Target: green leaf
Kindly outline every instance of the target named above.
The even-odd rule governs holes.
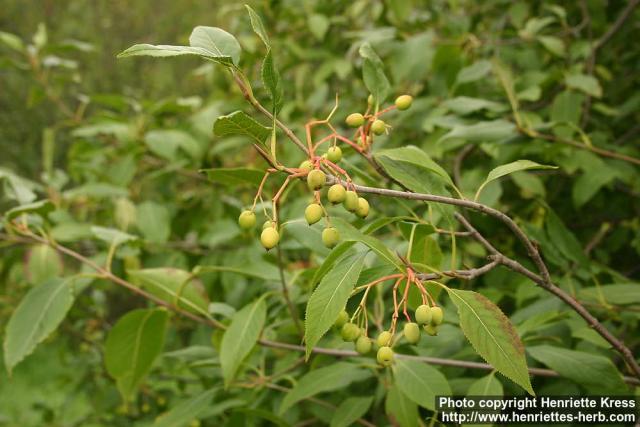
[[[61,258],[55,249],[46,244],[38,244],[31,247],[28,253],[25,268],[26,276],[30,284],[37,285],[55,277],[61,276],[63,271],[63,263]]]
[[[164,45],[137,44],[130,47],[117,55],[117,58],[122,58],[134,56],[168,57],[187,55],[194,55],[205,59],[209,59],[227,62],[231,61],[231,58],[224,56],[219,56],[213,55],[205,49],[197,47],[186,46]]]
[[[444,101],[442,105],[456,114],[460,115],[464,115],[476,112],[482,110],[487,110],[493,112],[502,112],[508,109],[506,105],[496,102],[478,98],[473,98],[465,96],[460,96],[455,98]]]
[[[557,169],[556,166],[538,164],[538,163],[528,160],[518,160],[507,164],[499,166],[490,171],[485,180],[478,189],[475,196],[475,200],[477,200],[481,192],[486,185],[495,180],[512,173],[525,170],[536,169]]]
[[[538,36],[537,39],[548,51],[559,57],[563,57],[565,53],[565,47],[564,42],[560,38],[552,36]]]
[[[600,84],[596,78],[590,75],[580,74],[570,74],[565,77],[565,82],[567,87],[579,90],[583,92],[588,95],[598,98],[602,97],[602,88]]]
[[[333,362],[331,365],[324,367],[312,370],[303,376],[293,388],[288,392],[283,400],[279,409],[280,414],[284,413],[297,402],[323,392],[346,388],[350,383],[361,381],[370,377],[370,372],[353,364],[345,362]]]
[[[396,254],[390,250],[387,246],[375,237],[365,234],[354,227],[342,218],[334,218],[332,221],[333,225],[339,230],[341,241],[354,241],[362,243],[371,249],[381,258],[387,262],[398,267],[399,269],[403,269],[403,264]]]
[[[164,205],[151,201],[146,201],[137,206],[136,219],[136,225],[146,240],[156,243],[166,243],[169,239],[171,232],[171,220],[169,211]]]
[[[471,396],[503,396],[503,387],[500,381],[496,377],[493,372],[477,380],[470,385],[466,395]]]
[[[325,15],[321,14],[313,13],[308,18],[308,28],[318,41],[322,41],[325,37],[326,33],[330,26],[330,20]]]
[[[129,270],[126,272],[132,280],[141,287],[162,300],[195,314],[208,315],[208,299],[201,289],[196,288],[195,282],[191,281],[193,277],[189,272],[174,268],[150,268],[152,269]]]
[[[359,53],[363,60],[363,78],[365,85],[378,104],[381,104],[386,98],[390,89],[390,85],[388,80],[384,71],[384,65],[379,57],[367,41],[360,46]]]
[[[23,214],[36,214],[44,217],[55,208],[53,204],[50,200],[46,199],[39,201],[18,206],[13,208],[9,210],[5,213],[4,217],[6,221],[10,221],[15,218]]]
[[[454,139],[460,139],[469,142],[488,142],[504,140],[518,135],[516,127],[513,123],[502,119],[480,122],[470,125],[456,125],[447,133],[440,138],[438,142],[442,142]]]
[[[198,394],[188,399],[184,400],[165,413],[156,418],[153,427],[181,427],[189,425],[192,420],[197,419],[200,414],[211,405],[213,397],[217,391],[217,388],[213,388]]]
[[[418,410],[418,406],[400,391],[397,385],[394,385],[388,390],[385,403],[385,412],[397,422],[402,427],[417,427],[420,416]]]
[[[640,304],[640,284],[636,283],[630,283],[626,284],[609,284],[601,286],[584,288],[578,291],[579,300],[588,300],[594,302],[604,302],[615,305],[631,305]]]
[[[211,56],[211,59],[226,65],[230,65],[229,58],[234,65],[238,65],[240,57],[241,49],[240,45],[233,35],[217,27],[201,26],[197,26],[193,30],[189,38],[189,42],[192,47],[205,49]]]
[[[411,360],[397,359],[393,368],[395,379],[395,384],[401,392],[418,405],[431,410],[435,410],[436,404],[435,400],[437,395],[451,395],[451,390],[447,381],[442,373],[432,366],[421,362]]]
[[[179,160],[179,154],[181,150],[195,160],[199,159],[202,155],[202,149],[199,142],[190,134],[184,131],[175,129],[152,130],[145,134],[144,140],[150,151],[159,156],[171,161],[175,161]]]
[[[469,66],[462,68],[458,73],[456,79],[456,84],[462,84],[477,81],[484,78],[490,73],[492,69],[492,65],[490,61],[485,60],[481,60],[476,62]]]
[[[267,309],[264,298],[260,298],[253,303],[246,306],[235,314],[230,325],[224,334],[221,345],[220,354],[220,360],[225,386],[227,388],[234,378],[241,364],[254,347],[259,337],[265,322]]]
[[[445,288],[458,310],[460,326],[463,332],[477,353],[498,371],[522,387],[533,396],[534,394],[530,381],[524,351],[524,347],[513,325],[500,309],[493,302],[477,292]]]
[[[237,111],[227,115],[218,117],[214,124],[214,132],[217,136],[238,135],[248,136],[258,143],[264,145],[266,140],[271,134],[271,128],[264,126],[242,111]]]
[[[600,355],[545,345],[527,348],[527,352],[535,359],[546,365],[563,376],[594,391],[604,394],[628,394],[629,390],[618,371],[609,358]]]
[[[200,172],[206,173],[208,179],[213,182],[233,186],[244,184],[249,184],[253,186],[258,187],[264,175],[264,171],[250,168],[214,168],[210,169],[202,169]]]
[[[264,85],[269,91],[273,104],[273,110],[277,112],[281,108],[283,101],[283,87],[282,87],[280,75],[275,65],[271,48],[269,49],[264,59],[261,70],[261,77]]]
[[[548,236],[551,242],[560,253],[566,258],[576,263],[584,268],[588,268],[589,264],[589,259],[585,256],[582,245],[573,233],[569,229],[560,218],[551,208],[547,209],[545,226]]]
[[[375,158],[391,176],[399,181],[413,191],[433,193],[443,195],[451,195],[448,191],[443,188],[446,186],[455,187],[451,178],[444,169],[429,157],[430,156],[418,147],[409,145],[401,148],[389,149],[375,153]]]
[[[33,352],[37,345],[46,339],[58,326],[64,319],[74,300],[72,289],[73,278],[54,278],[30,289],[20,302],[7,323],[4,341],[4,361],[10,375],[16,365]]]
[[[262,20],[258,14],[248,5],[245,4],[245,8],[247,9],[250,19],[251,24],[254,32],[259,36],[267,48],[270,49],[271,47],[269,37]]]
[[[373,401],[373,397],[352,397],[344,400],[335,411],[330,423],[330,427],[349,427],[359,419],[366,414]]]
[[[347,255],[340,258],[329,272],[324,277],[309,299],[306,310],[305,327],[306,358],[308,359],[313,348],[324,334],[331,328],[340,313],[345,307],[347,301],[360,274],[366,253]]]
[[[120,318],[108,334],[105,345],[105,364],[107,371],[116,381],[120,392],[125,400],[130,400],[141,382],[150,371],[155,360],[160,354],[164,345],[165,331],[168,318],[168,310],[160,309],[138,309],[129,312]]]
[[[103,241],[109,245],[113,245],[117,246],[123,243],[138,240],[138,237],[124,232],[116,229],[97,226],[91,226],[90,230],[93,236],[98,239]]]

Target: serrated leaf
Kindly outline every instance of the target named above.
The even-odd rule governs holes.
[[[557,166],[544,165],[528,160],[518,160],[507,164],[499,166],[490,171],[485,180],[478,189],[475,196],[475,200],[478,200],[479,195],[486,185],[495,180],[515,172],[533,169],[557,169]]]
[[[280,75],[275,65],[271,48],[269,49],[264,59],[261,70],[261,77],[264,85],[269,91],[273,104],[273,111],[278,112],[283,104],[283,87],[282,87]]]
[[[220,354],[220,360],[225,386],[226,388],[234,378],[238,369],[243,361],[255,346],[265,322],[267,309],[264,298],[260,298],[253,303],[246,306],[235,314],[230,325],[224,334],[221,345]]]
[[[10,375],[16,365],[33,352],[37,345],[47,338],[58,326],[64,319],[74,300],[72,289],[73,278],[53,278],[31,289],[20,302],[8,321],[4,339],[4,361]]]
[[[167,412],[157,417],[152,427],[181,427],[189,425],[193,419],[197,419],[200,414],[206,409],[211,406],[211,402],[218,389],[212,388],[196,395],[188,399],[184,400],[172,408]]]
[[[495,304],[481,294],[471,291],[446,288],[449,295],[458,310],[460,326],[463,332],[477,353],[498,371],[519,385],[532,395],[535,394],[531,385],[523,345],[515,329],[509,320]]]
[[[192,280],[193,276],[189,272],[174,268],[149,268],[151,269],[129,270],[126,272],[134,282],[155,296],[165,301],[191,313],[208,315],[208,308],[209,302],[203,292],[196,288]]]
[[[400,391],[397,385],[394,385],[388,390],[385,403],[385,410],[386,414],[393,418],[401,427],[417,427],[419,418],[420,418],[417,405]]]
[[[435,410],[436,406],[435,398],[439,395],[451,395],[451,389],[444,375],[432,366],[421,362],[411,360],[397,359],[394,364],[393,369],[395,380],[395,384],[401,392],[418,405],[431,410]]]
[[[335,362],[328,366],[312,370],[303,376],[298,382],[285,396],[279,408],[279,413],[283,414],[291,407],[298,402],[302,400],[323,392],[345,388],[353,382],[361,381],[370,377],[370,372],[353,364],[345,362]]]
[[[251,24],[254,32],[259,36],[267,48],[270,49],[271,46],[268,34],[261,18],[250,6],[245,4],[245,8],[247,9],[250,19]]]
[[[338,260],[331,270],[324,277],[309,299],[306,310],[305,325],[306,358],[308,359],[313,348],[324,334],[329,330],[346,304],[361,271],[366,253],[359,253],[352,255],[344,256]]]
[[[373,397],[351,397],[342,402],[335,411],[330,423],[330,427],[349,427],[359,419],[366,414],[373,401]]]
[[[188,46],[165,45],[135,44],[117,55],[117,58],[122,58],[134,56],[167,57],[187,55],[194,55],[202,58],[230,62],[231,58],[227,56],[215,56],[203,48]]]
[[[238,65],[240,57],[241,48],[238,42],[233,35],[217,27],[201,26],[197,26],[193,30],[189,38],[190,47],[201,48],[210,53],[213,59],[223,64],[230,65],[228,58],[230,58],[232,64]]]
[[[264,126],[242,111],[237,111],[227,115],[218,117],[214,124],[214,132],[217,136],[236,135],[242,135],[251,137],[257,143],[264,145],[266,140],[271,134],[271,128]]]
[[[592,354],[581,351],[572,350],[546,345],[527,348],[527,352],[534,358],[557,372],[562,376],[601,393],[626,394],[629,390],[618,371],[609,358],[596,354]]]
[[[210,169],[203,169],[199,172],[205,173],[208,179],[213,182],[233,186],[244,184],[249,184],[253,186],[258,187],[264,175],[264,171],[250,168],[214,168]]]
[[[108,334],[105,345],[105,364],[107,371],[116,381],[120,392],[125,400],[130,400],[138,387],[151,369],[155,360],[160,354],[164,345],[165,331],[168,318],[168,311],[161,309],[138,309],[129,312],[120,318]]]

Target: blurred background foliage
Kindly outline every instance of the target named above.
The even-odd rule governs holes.
[[[368,40],[384,60],[394,94],[410,93],[416,98],[412,110],[391,117],[392,133],[378,140],[376,149],[413,144],[423,149],[448,171],[466,196],[470,198],[492,168],[524,157],[559,169],[519,173],[487,186],[480,201],[508,212],[538,242],[558,284],[584,302],[637,352],[640,263],[640,176],[638,164],[595,152],[599,149],[640,158],[640,50],[632,40],[640,29],[638,9],[616,28],[627,2],[586,0],[573,2],[449,1],[284,1],[248,2],[263,16],[285,84],[285,104],[279,117],[299,133],[312,117],[326,117],[339,93],[338,124],[349,112],[365,110],[368,93],[362,81],[358,47]],[[203,275],[200,280],[223,319],[268,290],[280,290],[275,258],[235,225],[238,212],[252,200],[254,188],[207,182],[199,168],[265,165],[243,137],[215,138],[211,131],[214,118],[241,108],[251,112],[224,69],[191,58],[116,60],[115,55],[134,43],[184,44],[195,25],[220,26],[236,36],[244,49],[240,66],[250,78],[259,98],[269,103],[258,76],[264,47],[253,33],[242,3],[227,1],[4,1],[0,15],[0,175],[4,190],[0,211],[47,196],[57,207],[48,217],[47,228],[53,238],[103,262],[109,249],[91,227],[96,225],[125,231],[141,238],[117,249],[113,271],[125,277],[127,269],[165,267],[189,270],[197,265],[243,267],[254,276],[220,272]],[[145,303],[99,279],[83,292],[57,333],[14,371],[11,382],[0,372],[0,425],[144,425],[185,397],[219,382],[219,369],[207,329],[174,317],[165,353],[133,405],[124,408],[112,381],[106,376],[101,355],[105,333],[122,314]],[[604,356],[627,374],[617,357],[584,323],[533,284],[507,271],[497,270],[470,284],[498,304],[517,326],[526,345],[559,344],[585,354]],[[0,313],[4,323],[27,290],[47,278],[77,271],[77,265],[41,247],[2,247]],[[206,425],[257,425],[282,397],[279,391],[258,388],[217,391],[215,405],[199,416]],[[328,253],[303,227],[292,225],[283,243],[292,296],[301,314],[309,292],[311,275]],[[456,325],[445,325],[441,334],[417,349],[417,354],[464,359],[476,358]],[[349,394],[376,395],[366,418],[385,424],[384,382],[364,381],[327,397],[336,406]],[[292,379],[308,369],[297,365],[299,355],[258,348],[247,362],[260,370],[267,359],[275,372],[292,367]],[[594,389],[591,381],[570,376],[558,379],[535,378],[534,387],[539,393],[584,393]],[[488,218],[473,215],[474,223],[509,256],[526,255],[507,231]],[[271,305],[266,336],[296,343],[295,329],[282,303]],[[291,409],[281,421],[293,424],[308,419],[329,423],[331,415],[322,406],[306,403]],[[461,395],[483,374],[458,368],[442,368],[454,392]],[[386,186],[357,155],[347,151],[346,162],[360,182]],[[485,253],[476,243],[462,241],[459,265],[479,265]],[[284,218],[300,218],[307,199],[292,191],[283,208]],[[371,207],[382,215],[406,214],[405,203],[373,198]],[[440,257],[432,263],[449,266],[450,240],[434,237]],[[391,226],[379,235],[394,250],[407,244]],[[294,147],[282,140],[283,158],[293,167],[303,159]],[[513,122],[547,135],[540,139],[516,132]],[[530,361],[562,370],[538,355]],[[340,347],[339,339],[327,338],[322,345]],[[522,392],[502,378],[507,393]],[[318,356],[313,365],[326,364],[333,359]],[[393,411],[394,399],[387,396],[386,412]],[[426,218],[426,208],[414,208]]]

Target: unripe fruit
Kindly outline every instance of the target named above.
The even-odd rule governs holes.
[[[329,189],[327,196],[328,200],[333,204],[341,203],[345,200],[346,194],[346,189],[340,184],[333,184]]]
[[[412,322],[405,324],[403,332],[404,336],[408,343],[415,344],[419,342],[420,338],[420,329],[418,324]]]
[[[355,214],[361,218],[365,218],[368,216],[370,207],[369,208],[369,204],[367,200],[359,196],[358,200],[358,204]]]
[[[374,96],[371,94],[370,94],[367,99],[368,105],[373,106],[373,105],[375,101]]]
[[[412,96],[408,95],[402,95],[395,99],[395,104],[398,110],[406,110],[410,108],[412,104],[413,99]]]
[[[309,204],[305,210],[305,218],[309,225],[311,225],[317,222],[322,218],[323,214],[323,210],[320,205],[316,203],[311,203],[313,204]]]
[[[371,351],[372,347],[372,343],[370,339],[365,336],[361,336],[357,339],[356,343],[355,348],[358,353],[362,355],[368,354]]]
[[[392,364],[394,356],[393,350],[389,347],[387,346],[383,346],[378,349],[377,355],[377,359],[378,363],[384,366],[389,366]]]
[[[357,209],[359,204],[358,197],[357,193],[353,191],[349,190],[347,190],[345,195],[344,204],[345,209],[349,211],[350,212],[355,212]]]
[[[276,224],[275,222],[271,220],[268,220],[264,222],[262,228],[263,230],[270,227],[271,228],[276,228]]]
[[[341,328],[349,321],[349,316],[346,310],[342,310],[338,316],[334,324],[336,327]]]
[[[372,123],[371,128],[372,132],[377,135],[380,135],[384,133],[386,128],[385,123],[385,122],[379,119],[377,119]]]
[[[341,329],[341,336],[344,341],[351,342],[356,341],[360,335],[361,329],[355,324],[350,322],[343,325]]]
[[[392,336],[392,334],[388,331],[382,331],[378,336],[376,341],[379,347],[389,346],[391,342]]]
[[[417,323],[421,325],[425,325],[430,324],[432,317],[431,309],[428,305],[424,304],[418,307],[415,312],[415,318]]]
[[[238,223],[241,228],[245,230],[246,230],[250,229],[254,227],[256,223],[256,216],[254,212],[249,210],[244,210],[240,215],[238,219]]]
[[[277,230],[273,227],[267,227],[263,229],[260,237],[261,243],[266,250],[270,250],[278,244],[280,236]]]
[[[348,116],[347,117],[345,121],[348,126],[354,128],[360,127],[364,124],[365,120],[363,115],[359,113],[353,113]]]
[[[309,189],[313,190],[317,190],[321,189],[324,185],[326,181],[326,176],[324,172],[318,169],[316,169],[309,172],[307,176],[307,182]]]
[[[324,245],[329,248],[336,246],[340,239],[339,231],[334,227],[326,227],[322,232],[322,240]]]
[[[336,146],[332,147],[330,147],[327,152],[327,159],[333,163],[337,163],[341,160],[342,156],[342,151],[340,147]]]
[[[437,326],[435,326],[428,324],[429,325],[424,325],[424,327],[423,328],[426,333],[431,336],[437,336],[438,333]]]
[[[311,161],[309,160],[305,160],[299,165],[299,169],[305,170],[306,171],[310,171],[313,169],[313,165]]]
[[[431,307],[431,312],[432,316],[430,324],[434,326],[437,326],[443,323],[443,310],[439,307],[435,306],[437,307]]]

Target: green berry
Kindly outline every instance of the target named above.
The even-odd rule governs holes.
[[[385,122],[379,119],[377,119],[372,123],[371,128],[372,132],[377,135],[381,135],[385,132],[386,128]]]
[[[323,211],[322,206],[316,203],[312,203],[307,206],[305,210],[305,218],[309,225],[311,225],[319,221],[322,217],[324,212]]]
[[[434,326],[430,324],[426,325],[425,324],[423,328],[426,333],[431,336],[437,336],[438,334],[437,326]]]
[[[329,148],[326,154],[327,154],[327,159],[333,163],[338,163],[342,158],[342,151],[340,147],[336,146]]]
[[[344,324],[341,329],[341,335],[343,340],[349,342],[353,342],[357,340],[360,335],[361,329],[355,324],[350,322]]]
[[[365,199],[359,196],[358,201],[358,205],[355,212],[357,216],[361,218],[365,218],[368,216],[370,207],[368,201]]]
[[[363,115],[359,113],[353,113],[349,115],[348,115],[345,121],[348,126],[354,128],[360,127],[364,124],[365,120]]]
[[[431,307],[431,312],[432,316],[430,324],[434,326],[437,326],[443,323],[443,316],[444,315],[443,311],[440,307],[434,306],[436,307]]]
[[[368,105],[373,106],[374,102],[375,102],[375,98],[374,97],[372,94],[370,94],[367,99]]]
[[[425,325],[430,324],[432,317],[432,315],[431,310],[429,306],[425,304],[423,304],[418,307],[415,312],[415,318],[417,323],[421,325]]]
[[[339,231],[334,227],[326,227],[322,232],[322,241],[325,246],[329,248],[336,246],[340,239]]]
[[[280,237],[278,231],[273,227],[265,227],[262,232],[260,239],[263,246],[266,250],[270,250],[278,244]]]
[[[357,209],[359,204],[358,197],[357,193],[355,191],[347,190],[345,195],[344,204],[345,209],[349,211],[350,212],[356,212]]]
[[[389,366],[392,364],[394,356],[394,352],[393,351],[390,347],[386,346],[383,346],[378,349],[377,355],[377,359],[378,363],[384,366]]]
[[[250,229],[254,227],[256,223],[256,216],[254,212],[249,210],[244,210],[240,215],[238,219],[238,223],[241,228],[245,230],[246,230]]]
[[[313,169],[313,165],[311,161],[309,160],[305,160],[299,165],[299,169],[301,169],[305,171],[310,171]]]
[[[320,190],[324,185],[326,181],[326,176],[324,172],[318,169],[316,169],[309,172],[307,176],[307,182],[309,189],[314,190]]]
[[[408,343],[415,344],[419,342],[420,338],[420,333],[419,324],[411,322],[405,324],[403,332],[404,336]]]
[[[390,345],[392,337],[392,334],[388,331],[382,331],[378,336],[376,341],[378,346],[382,347]]]
[[[262,228],[263,230],[270,227],[271,228],[276,228],[277,224],[273,221],[272,220],[268,220],[264,222]]]
[[[362,355],[366,355],[367,354],[371,351],[372,347],[372,343],[370,339],[365,336],[361,336],[357,339],[356,343],[355,348],[358,353]]]
[[[333,184],[329,189],[327,196],[328,200],[333,204],[341,203],[345,200],[346,192],[345,188],[340,184]]]
[[[336,327],[341,328],[349,321],[349,316],[346,310],[342,310],[338,316],[334,324]]]
[[[413,99],[412,96],[404,94],[395,99],[395,104],[398,110],[406,110],[410,108],[412,104]]]

